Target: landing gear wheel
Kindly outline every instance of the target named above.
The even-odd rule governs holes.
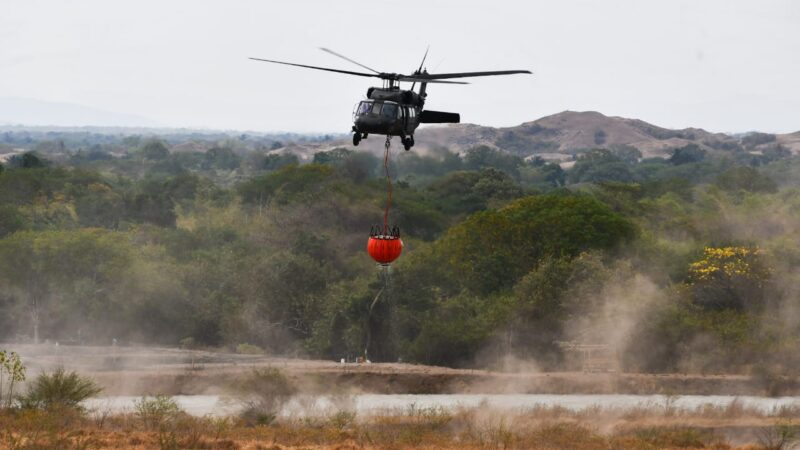
[[[367,139],[368,137],[368,133],[363,133],[362,138],[363,139]]]
[[[354,146],[358,146],[361,140],[361,133],[356,132],[356,133],[353,134],[353,144]]]
[[[402,142],[404,148],[406,151],[410,150],[411,146],[413,145],[410,140],[404,137],[402,138],[401,139],[401,144]]]

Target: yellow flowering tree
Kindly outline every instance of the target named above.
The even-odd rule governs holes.
[[[709,309],[741,309],[757,307],[762,304],[764,295],[764,288],[770,277],[771,270],[764,261],[762,251],[756,247],[736,246],[728,247],[706,247],[700,260],[690,264],[687,283],[691,289],[693,301],[700,306]]]

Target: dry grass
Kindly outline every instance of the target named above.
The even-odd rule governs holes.
[[[451,448],[484,449],[536,448],[549,449],[585,449],[748,448],[791,448],[796,423],[800,423],[800,413],[793,408],[767,414],[734,406],[727,408],[705,408],[692,411],[667,411],[663,409],[619,410],[593,409],[571,412],[562,408],[539,408],[511,413],[478,408],[453,412],[437,408],[411,408],[399,414],[358,417],[347,409],[322,416],[280,419],[268,425],[250,426],[245,420],[234,418],[191,417],[180,412],[174,419],[153,427],[135,414],[111,415],[96,413],[86,415],[72,410],[21,410],[0,412],[0,448],[19,449],[59,448],[72,449],[108,448],[147,449],[186,449],[367,448]],[[751,430],[752,440],[731,443],[723,431],[732,427]]]

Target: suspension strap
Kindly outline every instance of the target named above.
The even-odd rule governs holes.
[[[385,143],[384,166],[387,183],[387,200],[385,208],[382,234],[387,235],[389,234],[388,217],[392,201],[392,184],[389,169],[389,160],[391,141],[391,136],[387,135]]]

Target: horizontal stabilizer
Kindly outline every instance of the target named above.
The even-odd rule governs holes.
[[[457,113],[443,112],[427,110],[423,110],[420,115],[420,123],[460,123],[460,115]]]

